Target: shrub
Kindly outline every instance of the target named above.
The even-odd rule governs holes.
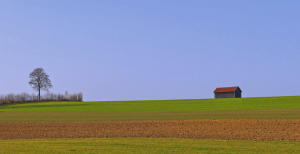
[[[38,102],[38,96],[37,96],[33,94],[22,93],[20,94],[12,94],[4,95],[0,96],[0,105],[7,104],[14,104],[23,103],[34,102]],[[60,94],[48,93],[40,97],[42,102],[57,101],[76,101],[80,102],[83,101],[83,95],[82,93],[68,94],[67,92],[64,94]]]

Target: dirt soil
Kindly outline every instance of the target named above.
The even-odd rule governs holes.
[[[229,120],[224,119],[220,120],[174,120],[158,121],[160,120],[152,121],[123,121],[101,122],[0,122],[0,139],[27,139],[50,138],[97,138],[110,137],[108,138],[117,137],[142,137],[165,138],[188,138],[211,139],[238,140],[255,140],[300,141],[300,120]]]

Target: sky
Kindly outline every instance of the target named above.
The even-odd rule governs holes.
[[[56,93],[73,93],[82,92],[86,101],[119,100],[170,99],[188,99],[213,98],[213,91],[216,87],[233,86],[240,86],[244,97],[281,96],[300,95],[300,1],[294,0],[285,1],[273,0],[150,0],[83,0],[0,0],[0,94],[19,93],[23,92],[36,93],[28,84],[30,71],[41,66],[49,75],[54,87],[50,91]]]

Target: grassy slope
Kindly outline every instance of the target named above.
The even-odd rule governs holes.
[[[172,100],[150,101],[126,101],[104,102],[59,102],[39,103],[8,105],[0,106],[0,121],[94,121],[117,120],[170,120],[193,119],[300,119],[300,96],[295,96],[293,97],[280,97],[258,98],[228,99],[210,99],[188,100]]]
[[[235,110],[258,110],[277,109],[281,109],[300,108],[300,96],[295,96],[293,97],[280,97],[258,98],[227,99],[215,99],[173,100],[166,100],[144,101],[129,101],[95,102],[60,102],[38,103],[24,104],[8,105],[0,106],[0,112],[172,112],[195,111],[212,111]]]
[[[110,113],[88,112],[0,112],[0,122],[25,121],[117,121],[140,120],[171,120],[204,119],[300,119],[300,109],[274,109],[272,110],[268,110],[232,111],[201,111],[193,112],[195,111],[187,112],[130,112]]]
[[[6,148],[0,148],[0,153],[71,153],[300,153],[300,142],[273,142],[251,141],[234,141],[212,140],[181,139],[162,139],[140,138],[116,138],[112,139],[108,138],[106,139],[56,139],[34,140],[0,140],[0,146]]]

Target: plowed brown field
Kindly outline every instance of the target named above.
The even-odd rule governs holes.
[[[198,138],[202,139],[249,140],[275,140],[296,141],[300,141],[300,120],[225,120],[184,120],[154,121],[124,121],[116,122],[118,121],[110,122],[0,122],[0,139],[25,139],[48,138],[82,138],[117,137],[151,137],[160,138],[164,137],[173,138]]]

